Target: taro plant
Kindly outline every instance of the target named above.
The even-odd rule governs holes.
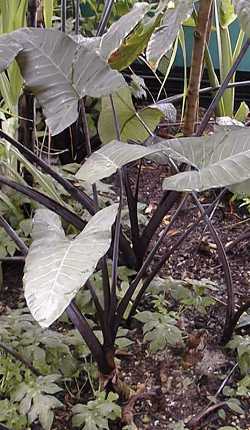
[[[157,138],[140,115],[132,112],[147,131],[150,138],[140,144],[124,142],[121,127],[122,121],[116,108],[116,101],[120,90],[128,87],[120,71],[123,67],[111,60],[123,58],[126,52],[126,62],[134,61],[127,50],[130,44],[123,43],[149,11],[157,10],[159,22],[163,24],[152,37],[157,37],[166,32],[168,15],[173,20],[175,28],[169,37],[174,42],[182,21],[192,10],[192,2],[185,2],[185,14],[178,1],[152,5],[140,3],[111,27],[104,35],[96,38],[74,38],[57,31],[25,28],[0,37],[0,68],[4,71],[15,59],[20,68],[25,84],[40,103],[52,134],[58,133],[77,120],[80,112],[84,128],[88,158],[75,175],[74,182],[67,180],[48,164],[4,131],[0,131],[3,146],[7,142],[15,148],[31,163],[55,181],[92,216],[88,222],[80,217],[67,205],[44,193],[4,175],[0,176],[0,183],[27,196],[44,207],[37,210],[33,220],[32,243],[29,249],[5,220],[2,225],[26,258],[24,281],[24,294],[29,308],[34,318],[44,328],[49,327],[66,311],[68,316],[80,333],[97,363],[103,387],[114,390],[123,397],[129,393],[121,382],[115,359],[115,341],[129,307],[128,322],[136,312],[143,295],[152,281],[172,254],[201,222],[206,225],[216,244],[219,257],[225,271],[227,302],[227,312],[222,336],[224,341],[229,339],[244,308],[235,312],[232,276],[224,247],[210,219],[216,206],[224,194],[224,189],[208,208],[204,208],[198,197],[199,192],[240,183],[250,178],[249,154],[250,150],[248,129],[222,130],[211,136],[200,136],[167,140]],[[138,179],[133,192],[127,164],[147,157],[169,164],[175,174],[165,179],[163,183],[163,196],[154,214],[147,225],[141,231],[138,221],[138,194],[140,183],[140,166],[138,170]],[[86,119],[85,96],[94,98],[109,97],[109,108],[112,113],[116,137],[91,155],[88,124]],[[200,212],[198,219],[179,236],[176,241],[171,242],[156,264],[154,258],[164,238],[169,239],[168,234],[187,199],[192,199]],[[119,202],[100,209],[96,182],[117,172],[120,184]],[[96,310],[95,321],[102,333],[103,341],[99,340],[90,321],[79,309],[74,300],[77,293],[83,287],[90,291]],[[181,336],[175,325],[175,319],[160,311],[158,317],[147,322],[146,336],[151,342],[158,324],[163,332],[170,329],[175,334],[177,344],[181,344]],[[134,278],[128,285],[121,298],[119,291],[118,264],[122,261],[137,271]],[[149,252],[150,242],[165,215],[175,204],[177,209],[153,247]],[[230,81],[229,75],[200,125],[199,134],[203,132],[211,113]],[[98,297],[90,278],[97,268],[102,274],[102,298]],[[131,227],[128,238],[122,227],[122,209],[126,199],[128,207]],[[66,235],[61,218],[79,231],[74,237]],[[80,407],[75,410],[81,426],[87,414],[86,409]],[[242,50],[230,73],[234,73],[237,65],[248,47],[249,41]],[[92,185],[94,200],[82,188],[86,182]],[[152,27],[147,35],[143,33],[141,51],[153,33]],[[110,277],[107,265],[107,254],[112,260],[112,268]],[[174,345],[175,339],[164,337],[164,346],[168,342]]]

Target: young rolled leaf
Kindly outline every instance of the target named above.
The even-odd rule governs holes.
[[[198,171],[187,171],[165,179],[163,185],[164,189],[180,191],[204,191],[212,188],[227,187],[231,185],[240,183],[250,178],[250,137],[248,129],[236,129],[229,131],[223,131],[216,134],[201,138],[197,137],[186,139],[181,139],[183,145],[183,149],[186,154],[190,153],[190,157],[192,164],[197,166]]]
[[[234,10],[234,7],[231,0],[219,0],[218,4],[219,8],[219,16],[220,24],[222,28],[227,28],[236,18],[237,17]]]
[[[249,0],[232,0],[232,2],[235,8],[235,11],[240,21],[241,26],[243,30],[247,35],[249,38],[250,36],[250,4]]]
[[[164,54],[168,52],[171,48],[178,34],[182,24],[191,14],[193,9],[193,0],[176,0],[172,2],[168,2],[168,4],[161,22],[160,26],[156,28],[149,41],[146,53],[147,59],[150,64],[152,68],[157,69],[159,63]]]
[[[116,217],[118,205],[114,204],[96,213],[81,233],[75,238],[71,240],[66,237],[59,217],[54,213],[46,209],[41,209],[37,210],[34,218],[34,225],[32,235],[33,242],[29,250],[25,265],[24,286],[24,293],[27,304],[35,320],[43,327],[48,327],[62,314],[81,287],[93,273],[98,262],[109,249],[111,241],[111,229]]]
[[[101,97],[109,94],[121,87],[126,85],[124,78],[116,71],[112,70],[102,57],[98,55],[95,49],[90,48],[86,45],[81,46],[74,41],[70,36],[58,31],[47,29],[37,29],[25,28],[11,33],[7,36],[3,36],[5,43],[19,43],[23,48],[17,57],[17,61],[21,70],[22,75],[31,92],[37,97],[43,109],[47,123],[53,135],[58,134],[74,122],[75,122],[78,116],[78,101],[86,95],[94,97]]]
[[[122,42],[119,48],[114,51],[110,56],[108,60],[109,63],[112,68],[120,71],[123,70],[132,64],[144,50],[147,46],[151,36],[155,29],[160,23],[162,13],[158,12],[151,18],[146,17],[142,20],[138,24],[133,30]]]
[[[85,162],[76,174],[76,178],[81,181],[86,181],[90,183],[94,183],[99,180],[109,176],[116,172],[118,168],[120,168],[128,163],[145,157],[160,149],[147,148],[140,145],[128,144],[118,141],[113,141],[111,142],[92,154]]]

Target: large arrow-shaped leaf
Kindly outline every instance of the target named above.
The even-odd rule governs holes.
[[[216,134],[201,138],[197,137],[179,139],[182,144],[182,152],[189,156],[190,164],[196,165],[198,170],[184,172],[171,177],[164,180],[163,188],[180,191],[192,191],[190,190],[202,191],[213,188],[225,187],[242,182],[250,178],[250,135],[248,129],[237,129],[228,132],[224,131]],[[176,157],[173,152],[172,157]]]
[[[62,314],[83,284],[84,284],[94,271],[97,264],[101,257],[108,251],[111,241],[111,227],[115,220],[117,212],[118,205],[112,205],[98,212],[90,221],[84,229],[75,239],[71,240],[66,237],[59,217],[54,213],[46,209],[39,209],[35,214],[33,231],[32,235],[33,241],[26,259],[24,281],[24,292],[27,304],[33,316],[39,323],[43,327],[48,327]]]
[[[13,62],[17,55],[22,49],[21,45],[15,42],[10,42],[9,38],[10,37],[5,35],[0,38],[0,72],[2,72],[6,69],[7,69],[9,65]]]
[[[90,156],[79,170],[76,176],[78,180],[86,181],[92,183],[109,176],[116,172],[118,168],[123,166],[130,162],[140,159],[149,155],[160,149],[158,148],[156,149],[152,147],[151,148],[147,148],[140,145],[127,144],[123,142],[113,141],[108,144],[104,146],[99,150],[95,152]]]
[[[104,58],[108,59],[108,58],[112,52],[118,49],[124,39],[134,28],[138,24],[148,11],[150,9],[150,5],[144,2],[142,3],[136,3],[131,10],[127,14],[123,16],[117,21],[111,25],[111,26],[101,39],[100,46],[100,53]]]
[[[105,60],[108,60],[109,56],[116,50],[118,49],[123,41],[143,18],[150,9],[150,5],[144,2],[142,3],[135,3],[133,7],[130,11],[115,22],[111,26],[107,31],[102,37],[84,37],[81,35],[71,36],[75,41],[81,45],[86,46],[90,46],[94,47]]]
[[[169,1],[160,25],[155,31],[152,35],[148,45],[146,55],[148,61],[152,67],[156,69],[160,61],[164,54],[170,50],[179,32],[182,23],[191,15],[193,7],[193,0],[177,0],[173,1]]]
[[[58,31],[46,29],[29,29],[25,28],[3,36],[4,42],[12,46],[13,42],[22,46],[22,50],[17,57],[17,61],[20,67],[24,80],[32,92],[38,99],[42,106],[47,119],[47,123],[53,134],[58,134],[76,120],[78,116],[78,100],[87,95],[94,97],[101,97],[109,94],[121,87],[126,85],[124,78],[116,71],[111,69],[104,59],[92,48],[86,45],[82,46],[78,44],[70,37]]]

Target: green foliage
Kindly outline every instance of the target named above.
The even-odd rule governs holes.
[[[45,24],[46,27],[52,27],[52,22],[54,6],[54,0],[44,0],[43,5],[43,12]]]
[[[150,130],[153,132],[160,121],[164,114],[158,105],[150,105],[143,109],[137,112],[133,103],[131,94],[128,88],[124,88],[113,95],[113,101],[115,109],[119,119],[121,138],[122,141],[127,142],[129,139],[143,142],[149,135]],[[103,143],[105,144],[116,138],[114,126],[112,106],[111,103],[110,98],[106,97],[102,99],[102,106],[98,124],[98,129],[99,135]]]
[[[52,426],[54,417],[53,409],[64,406],[54,395],[62,389],[55,383],[58,379],[58,375],[49,375],[44,377],[39,377],[35,380],[28,383],[23,382],[17,386],[15,390],[11,394],[11,401],[20,403],[19,410],[21,415],[28,415],[30,424],[38,418],[44,430],[50,430]]]
[[[26,15],[28,3],[28,0],[2,0],[0,6],[0,23],[1,33],[8,33],[22,27],[26,26]],[[9,66],[6,74],[0,73],[0,91],[4,101],[5,108],[11,112],[17,113],[17,108],[19,96],[21,95],[23,81],[18,67],[15,61],[14,63]]]
[[[209,295],[210,292],[216,290],[216,286],[212,283],[206,280],[196,281],[198,280],[177,280],[169,279],[166,283],[166,289],[170,291],[170,293],[174,299],[182,304],[186,308],[194,307],[198,311],[202,313],[206,312],[207,308],[215,303],[214,299]]]
[[[104,429],[108,430],[109,428],[108,421],[114,421],[121,417],[121,409],[116,403],[118,396],[117,394],[110,392],[107,397],[105,392],[98,392],[95,400],[89,401],[86,405],[82,404],[77,404],[72,408],[73,416],[72,422],[74,427],[78,427],[84,430],[100,430]]]
[[[9,428],[13,429],[14,430],[27,430],[27,418],[19,413],[18,410],[18,405],[15,404],[7,399],[3,400],[0,400],[0,423],[2,423]]]
[[[151,36],[156,28],[160,23],[161,17],[162,15],[161,12],[156,14],[152,17],[145,17],[128,36],[124,39],[119,48],[112,53],[108,60],[109,63],[112,68],[120,71],[126,68],[135,61],[144,50],[146,48]]]
[[[235,114],[235,119],[239,121],[244,122],[246,119],[249,112],[249,107],[245,102],[241,102],[241,103],[236,113]]]
[[[247,375],[237,383],[237,388],[236,395],[242,397],[250,397],[250,376],[249,374]]]
[[[34,367],[44,374],[48,374],[59,372],[66,378],[78,376],[81,371],[84,371],[84,363],[81,362],[80,357],[86,357],[90,354],[87,347],[83,342],[78,332],[74,330],[70,330],[63,334],[52,330],[43,330],[34,320],[27,308],[23,308],[11,311],[7,314],[0,317],[0,332],[1,340],[16,350],[32,363]],[[0,390],[1,394],[10,393],[15,383],[22,380],[23,367],[19,363],[15,363],[7,356],[2,362],[0,374],[1,374],[2,384]]]
[[[5,395],[10,393],[23,379],[23,366],[21,363],[17,363],[13,358],[6,354],[2,351],[0,351],[0,395]]]
[[[234,12],[234,7],[231,0],[220,0],[218,1],[219,9],[219,14],[220,24],[223,28],[227,28],[236,18],[236,14]]]
[[[143,323],[144,342],[150,342],[150,351],[155,352],[159,350],[163,350],[166,346],[177,347],[183,346],[182,332],[177,326],[177,321],[175,318],[173,313],[168,313],[165,308],[159,307],[158,303],[156,303],[156,308],[160,309],[160,312],[158,311],[155,312],[147,311],[138,312],[135,317],[138,320]]]
[[[233,338],[227,345],[230,349],[236,350],[237,354],[237,359],[241,372],[244,376],[249,374],[250,364],[250,336],[246,335],[246,336],[235,335]]]

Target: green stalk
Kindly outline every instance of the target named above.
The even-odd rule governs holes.
[[[181,122],[183,121],[185,109],[186,100],[188,87],[187,72],[187,59],[186,48],[184,31],[182,27],[179,33],[179,40],[183,55],[184,67],[184,74],[183,93],[183,101],[182,105]]]
[[[233,63],[234,63],[240,52],[244,41],[245,35],[245,34],[242,29],[239,32],[239,33],[235,47],[233,54]]]
[[[222,60],[220,74],[221,82],[223,82],[228,72],[232,66],[233,62],[232,48],[230,34],[228,27],[224,28],[223,29],[220,25],[221,46]],[[234,101],[235,89],[231,88],[225,91],[223,98],[224,105],[225,111],[225,115],[231,117],[233,116],[234,108]],[[234,82],[235,78],[235,74],[231,81]]]
[[[215,88],[219,87],[220,86],[218,78],[214,68],[213,62],[210,53],[209,49],[207,44],[206,44],[204,56],[208,74],[210,85]],[[219,103],[216,111],[216,115],[220,117],[225,116],[225,110],[223,100],[222,98]]]

